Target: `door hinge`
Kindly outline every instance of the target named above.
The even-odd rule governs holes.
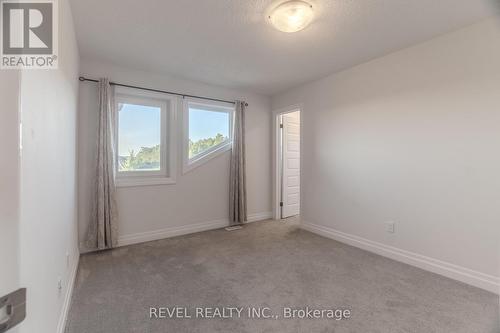
[[[11,328],[15,326],[24,320],[26,316],[26,288],[22,288],[8,295],[6,295],[0,298],[0,309],[5,308],[4,312],[6,316],[4,318],[0,318],[0,333],[6,332]]]
[[[283,124],[280,124],[280,128],[283,129]]]
[[[280,207],[283,207],[283,202],[280,202]]]

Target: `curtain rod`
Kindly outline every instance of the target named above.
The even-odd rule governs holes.
[[[149,88],[142,87],[123,84],[114,82],[110,82],[111,85],[137,89],[161,93],[185,97],[189,97],[194,98],[221,102],[233,104],[237,104],[236,103],[235,101],[231,101],[219,99],[200,96],[179,93]],[[80,76],[79,81],[99,82],[99,80],[95,79],[86,78],[82,76]],[[248,106],[248,103],[245,103],[245,106]]]

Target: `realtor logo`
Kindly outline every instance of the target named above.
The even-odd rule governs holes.
[[[17,0],[0,0],[1,6],[1,16],[2,21],[1,26],[1,69],[57,68],[57,2],[48,0],[44,1],[39,1],[33,0],[29,1]]]

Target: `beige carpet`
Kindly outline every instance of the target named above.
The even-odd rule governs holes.
[[[121,248],[101,253],[82,256],[67,324],[66,333],[95,333],[236,332],[335,332],[376,333],[404,332],[419,333],[445,332],[456,333],[500,333],[498,318],[499,299],[496,295],[299,229],[292,223],[266,221],[246,225],[243,230],[234,231],[216,230]],[[243,307],[241,317],[207,319],[150,319],[150,307],[174,307],[187,307],[190,315],[195,316],[196,307]],[[320,310],[350,310],[350,318],[341,320],[329,319],[284,319],[283,307],[297,309],[307,307]],[[269,308],[274,317],[267,319],[248,318],[248,307]]]

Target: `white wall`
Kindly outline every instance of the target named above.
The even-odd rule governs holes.
[[[60,330],[60,321],[67,302],[68,288],[78,258],[76,206],[76,128],[78,81],[78,53],[70,8],[67,0],[60,0],[59,5],[59,70],[24,70],[21,76],[21,111],[22,133],[21,186],[21,221],[20,226],[21,284],[28,289],[28,316],[20,327],[20,332],[54,333]],[[62,279],[63,290],[58,290],[58,277]],[[70,257],[67,263],[66,252]]]
[[[20,75],[18,71],[10,70],[0,70],[0,141],[2,144],[2,152],[0,156],[0,259],[1,266],[0,281],[0,297],[16,290],[20,287],[19,280],[19,185],[20,181],[19,174],[19,79]]]
[[[435,264],[458,270],[456,278],[493,290],[499,280],[500,194],[500,19],[491,19],[302,86],[274,97],[272,101],[273,110],[302,102],[303,147],[302,154],[302,217],[308,223],[327,227],[331,235],[342,237],[337,231],[363,238],[367,248],[389,246],[443,261]],[[384,228],[384,221],[396,221],[396,234],[387,234]],[[490,281],[482,284],[481,278]]]
[[[154,239],[198,229],[201,223],[209,222],[208,227],[227,225],[228,214],[229,162],[230,153],[228,152],[183,175],[182,170],[182,141],[180,136],[182,127],[182,98],[179,98],[178,119],[178,132],[177,183],[173,185],[126,187],[118,187],[119,233],[119,244],[125,244]],[[248,213],[250,217],[269,216],[271,209],[271,195],[270,98],[242,91],[237,91],[162,75],[128,69],[106,63],[83,60],[81,67],[81,74],[93,78],[106,76],[117,82],[183,93],[231,100],[242,99],[249,103],[246,114],[247,152]],[[91,211],[91,191],[95,166],[97,90],[96,84],[86,82],[80,84],[79,123],[79,224],[81,247],[85,251],[82,241],[85,239]]]

